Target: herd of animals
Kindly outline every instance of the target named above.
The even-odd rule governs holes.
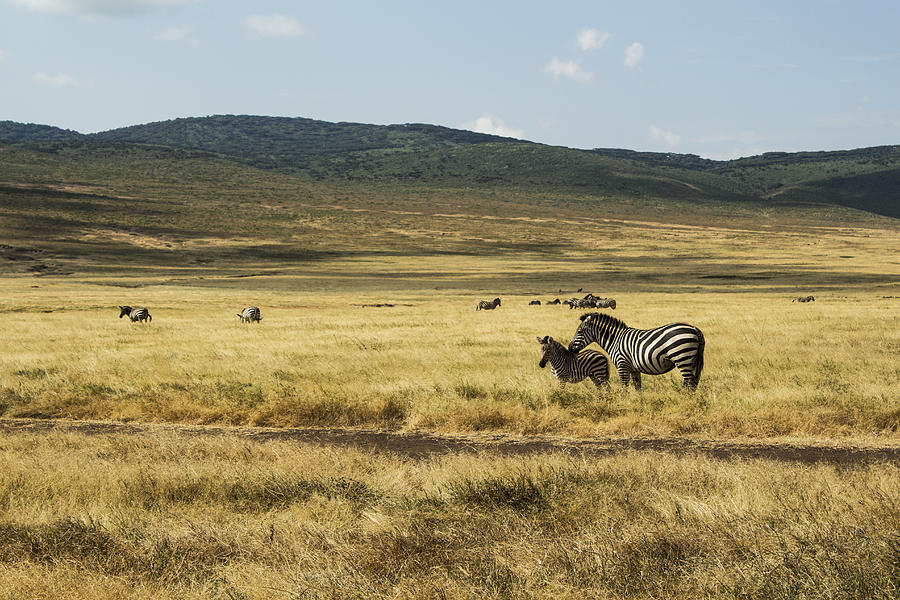
[[[703,367],[705,339],[700,329],[688,323],[672,323],[651,329],[637,329],[628,326],[621,320],[600,312],[592,312],[580,315],[580,322],[568,347],[549,336],[537,337],[541,348],[540,367],[544,368],[549,362],[553,376],[561,383],[577,383],[589,378],[600,391],[608,387],[611,360],[623,385],[631,384],[640,391],[642,374],[656,375],[666,373],[677,367],[682,377],[684,387],[693,390],[697,388]],[[616,301],[611,298],[601,298],[589,293],[584,298],[555,299],[546,304],[552,305],[567,304],[571,308],[616,308]],[[153,320],[147,307],[134,307],[121,305],[119,318],[127,316],[133,322],[149,323]],[[260,307],[250,306],[237,313],[241,323],[259,323],[262,319]],[[478,301],[475,310],[494,310],[502,305],[499,297],[489,301]],[[794,298],[792,302],[810,302],[815,300],[813,296]],[[584,349],[595,342],[605,353]],[[532,300],[528,305],[541,305],[540,300]]]

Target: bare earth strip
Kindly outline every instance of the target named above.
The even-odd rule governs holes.
[[[334,428],[273,428],[121,423],[117,422],[3,418],[0,422],[0,432],[67,432],[92,435],[122,434],[143,435],[167,432],[192,436],[237,436],[260,441],[277,440],[324,446],[349,447],[377,452],[387,452],[416,460],[442,454],[491,452],[503,455],[530,455],[548,453],[562,453],[590,457],[606,456],[626,452],[661,452],[682,455],[686,454],[703,455],[718,459],[763,459],[806,464],[820,463],[849,466],[877,463],[900,464],[900,445],[825,445],[796,443],[744,442],[682,438],[637,438],[573,439],[515,436],[500,434],[439,435],[426,433]]]

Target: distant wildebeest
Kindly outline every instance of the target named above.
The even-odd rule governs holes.
[[[240,322],[243,323],[255,322],[258,323],[262,320],[260,308],[255,306],[245,307],[240,313],[236,313],[240,318]]]
[[[152,317],[147,308],[143,307],[132,308],[131,306],[119,306],[120,310],[119,319],[124,316],[128,316],[131,322],[152,322]]]
[[[492,310],[501,305],[501,299],[498,297],[491,301],[479,301],[476,306],[476,310]]]
[[[528,305],[541,305],[541,301],[539,300],[533,300],[529,302]]]
[[[561,384],[570,383],[577,383],[588,377],[599,390],[604,386],[608,387],[609,373],[609,361],[602,353],[591,350],[584,350],[578,353],[572,352],[551,337],[536,337],[541,346],[541,358],[539,362],[539,367],[544,368],[548,361],[551,365],[551,372]]]
[[[812,296],[807,296],[805,297],[799,297],[792,300],[792,302],[799,302],[803,303],[815,301],[815,298]]]
[[[554,300],[550,301],[547,302],[548,305],[559,305],[561,302],[559,298],[555,298]]]
[[[683,378],[684,387],[696,389],[702,371],[705,339],[700,329],[692,325],[684,323],[673,323],[652,329],[642,330],[629,327],[623,322],[607,314],[593,312],[580,316],[581,322],[569,346],[569,351],[578,352],[594,341],[607,353],[618,371],[622,383],[627,386],[631,377],[636,390],[641,388],[641,373],[654,375],[665,373],[677,366]]]

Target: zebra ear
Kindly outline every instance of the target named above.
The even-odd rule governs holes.
[[[542,339],[539,335],[537,338],[537,339],[539,343],[544,344],[548,343],[549,336],[544,336]]]
[[[589,319],[592,315],[591,313],[588,313],[584,314],[579,317],[581,321],[585,321]]]

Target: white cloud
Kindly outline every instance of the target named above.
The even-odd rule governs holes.
[[[524,131],[520,129],[511,128],[501,119],[488,115],[484,115],[475,119],[475,121],[464,124],[461,128],[480,133],[482,133],[520,139],[524,139]]]
[[[113,16],[123,16],[164,9],[195,2],[200,0],[13,0],[14,3],[37,12],[60,14],[83,14]]]
[[[271,15],[267,16],[259,15],[253,15],[245,18],[244,22],[245,26],[255,33],[268,37],[296,37],[307,33],[306,28],[294,17],[279,15]]]
[[[643,45],[638,42],[636,42],[626,48],[624,64],[628,67],[632,69],[636,68],[644,59],[645,53]]]
[[[33,80],[39,84],[55,88],[86,88],[91,87],[90,83],[80,81],[65,73],[59,72],[54,75],[49,75],[40,71],[33,76]]]
[[[584,83],[593,80],[593,74],[583,70],[581,66],[573,60],[565,62],[555,58],[544,68],[544,71],[552,74],[556,79],[563,77]]]
[[[5,60],[6,56],[6,54],[4,51],[0,50],[0,63],[1,63]]]
[[[668,148],[672,149],[677,148],[680,144],[680,135],[677,134],[669,130],[664,130],[654,125],[650,125],[650,134],[652,139],[663,143]]]
[[[600,32],[595,28],[581,30],[577,35],[576,42],[579,48],[586,51],[589,50],[602,48],[611,35],[605,32]]]

